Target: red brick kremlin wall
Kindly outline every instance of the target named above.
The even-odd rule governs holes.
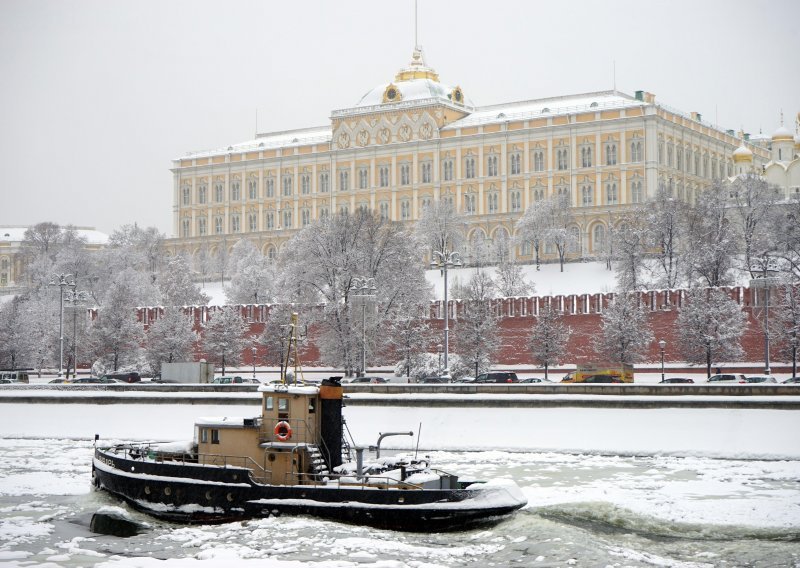
[[[564,313],[564,320],[572,330],[564,363],[580,363],[599,359],[593,348],[595,338],[601,331],[601,316],[615,295],[610,293],[497,299],[493,301],[497,314],[501,317],[499,331],[502,339],[496,365],[533,365],[527,343],[538,312],[548,303]],[[677,347],[676,321],[679,309],[684,301],[685,290],[640,292],[640,300],[648,310],[654,337],[648,360],[654,363],[660,362],[659,340],[666,340],[665,362],[679,362],[683,360]],[[723,289],[742,306],[748,316],[749,325],[742,339],[742,345],[745,351],[744,362],[762,362],[764,354],[764,336],[760,320],[763,316],[761,309],[753,309],[755,299],[750,288],[732,287]],[[239,307],[250,326],[250,335],[261,335],[270,307],[266,305],[243,305]],[[220,307],[184,307],[194,318],[196,329],[202,333],[203,325]],[[306,365],[319,364],[319,352],[313,342],[313,328],[300,356]],[[450,315],[451,343],[457,335],[459,316],[462,312],[462,301],[452,299],[449,303]],[[431,304],[431,324],[434,329],[443,329],[443,302],[436,301]],[[146,325],[163,312],[163,308],[140,308],[138,317]],[[247,364],[253,360],[249,346],[245,351],[243,362]],[[784,361],[775,351],[772,357],[774,361]],[[261,360],[264,354],[260,346],[257,358]],[[214,358],[198,352],[198,357]],[[431,353],[436,351],[435,343],[431,348]]]

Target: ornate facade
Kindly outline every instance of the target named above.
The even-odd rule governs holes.
[[[608,227],[616,214],[630,205],[645,202],[661,187],[690,202],[713,181],[734,175],[734,151],[741,143],[735,135],[703,121],[699,113],[686,114],[656,102],[655,95],[638,90],[633,97],[616,90],[475,107],[459,86],[443,84],[434,70],[427,66],[418,47],[409,65],[398,72],[393,81],[373,88],[354,107],[332,111],[330,124],[317,128],[259,134],[256,139],[217,150],[189,154],[173,161],[174,191],[174,238],[167,243],[173,251],[185,251],[196,256],[203,247],[211,256],[231,247],[239,238],[248,237],[268,256],[273,256],[293,234],[315,220],[338,211],[372,210],[391,220],[413,223],[427,204],[435,200],[447,200],[470,218],[467,258],[479,242],[512,237],[516,222],[530,204],[551,195],[563,195],[572,206],[574,243],[570,257],[592,257],[604,248]],[[745,142],[755,168],[765,166],[771,157],[767,149]],[[531,260],[531,249],[523,244],[513,252],[521,260]]]

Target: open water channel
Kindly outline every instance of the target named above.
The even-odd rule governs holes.
[[[127,539],[94,534],[87,528],[92,514],[102,506],[124,506],[107,494],[90,490],[90,441],[0,438],[0,566],[239,566],[318,567],[362,566],[431,568],[437,566],[670,566],[693,567],[732,566],[800,566],[800,461],[723,460],[691,457],[652,457],[494,452],[429,452],[435,466],[478,479],[513,478],[528,498],[529,506],[497,526],[458,533],[436,534],[390,532],[301,517],[281,517],[210,526],[187,526],[161,522],[132,511],[132,517],[150,524],[150,531]]]

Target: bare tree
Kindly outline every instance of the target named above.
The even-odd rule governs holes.
[[[194,360],[194,348],[199,336],[193,329],[192,318],[184,313],[180,307],[171,307],[166,309],[162,316],[151,323],[146,333],[146,352],[148,361],[154,373],[160,373],[162,364],[166,362],[178,362]]]
[[[230,262],[232,268],[230,283],[224,290],[229,303],[248,304],[268,303],[274,299],[272,288],[274,270],[255,245],[246,239],[242,239],[233,246]]]
[[[706,362],[707,376],[711,375],[712,360],[738,360],[742,357],[741,338],[747,326],[746,318],[740,306],[720,289],[694,288],[687,292],[686,299],[678,315],[677,324],[679,337],[678,342],[682,355],[687,361],[695,363]]]
[[[552,308],[548,303],[540,312],[532,329],[529,341],[532,357],[537,364],[545,369],[545,378],[548,379],[548,370],[550,366],[558,364],[566,353],[566,346],[572,331],[564,322],[561,314]]]
[[[641,274],[644,269],[644,261],[647,244],[647,226],[643,219],[644,211],[637,210],[624,215],[615,233],[616,243],[615,253],[617,282],[619,290],[624,292],[639,291],[644,285]]]
[[[673,198],[661,188],[655,197],[642,212],[648,229],[647,237],[648,245],[654,249],[655,262],[651,269],[655,286],[660,288],[673,289],[678,287],[683,273],[684,255],[684,246],[686,239],[686,219],[689,214],[689,209],[685,202]]]
[[[573,236],[569,228],[573,221],[571,208],[569,204],[568,197],[564,196],[552,197],[552,205],[549,209],[550,213],[549,223],[545,235],[545,241],[551,243],[556,249],[559,259],[560,267],[560,271],[564,272],[564,267],[565,255],[570,246],[574,244]]]
[[[16,368],[22,361],[27,333],[22,323],[23,316],[22,311],[23,299],[18,296],[9,301],[0,303],[0,367]]]
[[[42,256],[46,256],[54,259],[57,249],[58,244],[62,241],[63,235],[62,229],[58,224],[50,222],[42,222],[26,229],[24,233],[21,245],[28,253],[31,258]]]
[[[618,293],[602,316],[602,331],[595,343],[595,348],[598,353],[612,362],[631,364],[642,361],[653,339],[653,334],[644,307],[639,304],[637,294],[631,293]]]
[[[690,245],[687,249],[686,257],[689,270],[689,282],[698,280],[710,287],[717,287],[726,285],[732,282],[731,271],[738,244],[734,227],[729,217],[729,209],[727,203],[727,188],[720,182],[715,182],[712,186],[699,194],[696,204],[689,217],[688,233]]]

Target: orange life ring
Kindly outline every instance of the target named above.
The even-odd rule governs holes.
[[[292,436],[292,429],[289,423],[285,421],[281,421],[276,424],[274,429],[274,433],[277,439],[282,442],[288,441]]]

